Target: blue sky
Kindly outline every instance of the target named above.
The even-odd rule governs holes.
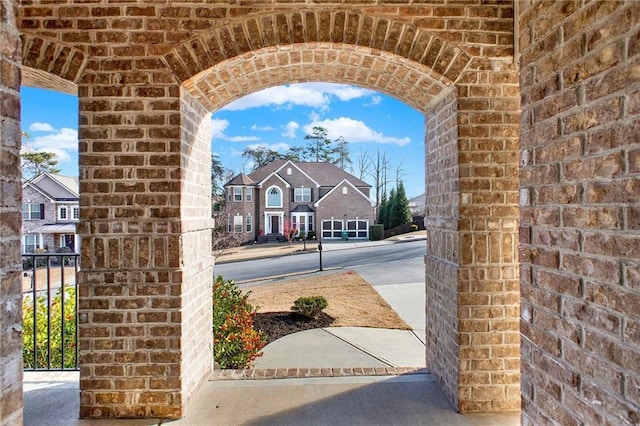
[[[378,151],[389,159],[389,178],[394,177],[399,169],[409,198],[424,193],[424,119],[422,114],[392,97],[360,87],[325,83],[301,83],[266,89],[246,96],[226,106],[212,116],[213,137],[212,150],[219,155],[223,166],[237,173],[251,171],[251,163],[241,156],[244,148],[262,146],[284,153],[290,146],[305,146],[304,136],[311,133],[314,126],[327,128],[329,139],[334,140],[342,136],[348,143],[354,169],[349,171],[359,176],[358,158],[364,155],[375,156]],[[77,97],[47,90],[23,87],[21,92],[22,100],[22,127],[31,137],[25,142],[31,149],[56,152],[62,175],[77,176]],[[374,182],[369,178],[365,178],[370,183]]]

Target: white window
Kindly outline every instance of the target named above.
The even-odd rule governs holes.
[[[276,187],[272,187],[268,189],[267,194],[266,206],[269,207],[282,207],[282,193],[280,189]]]
[[[249,213],[246,217],[246,232],[252,232],[252,217]]]
[[[286,173],[287,175],[291,175],[292,174],[292,170],[291,168],[287,168]]]
[[[239,215],[235,215],[237,216],[234,216],[234,233],[242,233],[243,223],[243,217]]]
[[[304,188],[295,188],[294,191],[294,202],[310,202],[311,200],[311,188],[306,188],[302,187]]]
[[[33,253],[38,246],[39,240],[39,236],[36,234],[28,234],[24,235],[23,245],[22,249],[24,253]]]
[[[22,216],[23,220],[35,220],[44,219],[43,210],[43,205],[36,203],[26,203],[22,205]]]
[[[242,187],[235,187],[233,188],[234,194],[234,201],[237,202],[242,202]]]
[[[58,219],[61,220],[66,220],[68,219],[67,212],[67,207],[65,206],[60,206],[58,210]]]
[[[80,215],[79,214],[79,207],[73,207],[72,210],[72,219],[77,220],[79,220]]]
[[[252,202],[253,196],[253,188],[251,187],[246,187],[245,190],[245,198],[246,202]]]
[[[313,213],[292,213],[292,224],[300,231],[304,231],[305,233],[309,231],[314,231],[313,224]]]
[[[342,188],[342,194],[346,195],[347,193],[348,195],[348,189],[346,186]]]

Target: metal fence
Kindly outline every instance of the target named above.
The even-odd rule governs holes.
[[[23,369],[28,370],[48,371],[57,370],[78,370],[77,297],[77,276],[79,261],[79,253],[30,253],[22,255],[23,268],[22,279],[23,303]]]

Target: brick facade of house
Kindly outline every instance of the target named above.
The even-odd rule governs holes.
[[[369,235],[369,226],[375,222],[373,204],[369,198],[370,185],[330,163],[312,163],[277,160],[272,163],[256,170],[248,175],[240,174],[225,185],[226,200],[222,217],[227,232],[232,233],[242,242],[261,242],[275,240],[278,236],[282,239],[288,230],[295,230],[296,236],[300,237],[299,231],[303,231],[305,237],[328,239],[343,238],[340,231],[345,230],[348,238],[368,239]],[[269,204],[271,191],[277,202]]]
[[[23,64],[22,83],[77,93],[79,100],[80,224],[82,239],[80,290],[81,415],[89,417],[180,417],[211,369],[210,330],[211,229],[209,190],[210,113],[253,91],[297,81],[323,81],[355,84],[395,96],[426,115],[427,274],[427,362],[455,407],[462,412],[513,410],[522,406],[523,424],[638,424],[640,267],[638,133],[638,78],[640,7],[635,1],[460,1],[300,2],[261,0],[249,2],[25,2],[0,0],[0,105],[3,160],[0,251],[1,424],[14,424],[21,419],[20,274],[19,65]]]

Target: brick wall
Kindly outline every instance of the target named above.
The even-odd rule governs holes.
[[[520,23],[522,114],[520,200],[521,205],[522,359],[523,425],[550,424],[576,425],[585,424],[640,425],[640,214],[640,126],[640,80],[638,72],[640,60],[640,5],[636,2],[552,2],[534,1],[521,4]]]
[[[518,410],[520,406],[519,312],[518,227],[518,146],[519,124],[518,71],[511,59],[474,58],[457,83],[458,107],[459,230],[460,250],[458,277],[458,307],[460,355],[460,410],[465,411],[491,411]]]
[[[182,170],[181,195],[182,263],[181,311],[176,313],[175,322],[181,324],[182,330],[181,343],[182,397],[185,407],[204,381],[208,379],[213,367],[212,297],[213,260],[211,227],[212,227],[210,195],[211,191],[211,163],[210,159],[211,123],[211,114],[186,91],[181,91],[181,123],[183,154],[181,165]]]
[[[459,186],[457,100],[456,92],[453,88],[448,90],[438,102],[431,105],[426,117],[425,151],[426,155],[425,173],[426,187],[425,199],[426,209],[425,224],[428,234],[425,260],[426,270],[426,351],[427,365],[437,379],[454,406],[458,408],[459,367],[458,362],[460,349],[458,335],[457,307],[458,295],[458,274],[460,254],[460,238],[457,231],[459,212]]]
[[[434,319],[444,335],[460,344],[454,360],[439,352],[444,390],[462,411],[513,409],[514,396],[512,342],[515,282],[514,189],[508,186],[517,160],[511,154],[517,105],[504,101],[514,97],[512,53],[512,1],[414,4],[381,1],[375,5],[334,2],[295,4],[257,0],[250,5],[173,3],[33,4],[20,8],[19,22],[24,42],[24,61],[33,82],[50,73],[77,85],[80,102],[80,139],[82,270],[80,275],[81,413],[86,416],[179,416],[198,380],[182,370],[195,359],[195,372],[206,373],[208,364],[186,348],[202,324],[185,324],[185,308],[207,315],[205,282],[210,260],[195,257],[208,246],[202,185],[208,157],[201,142],[205,112],[195,101],[211,112],[255,90],[296,81],[329,81],[355,84],[391,94],[422,111],[434,111],[432,102],[443,93],[457,98],[456,117],[460,141],[448,133],[445,139],[447,180],[435,199],[434,236],[441,231],[445,247],[431,246],[434,271],[429,284],[442,290],[442,316]],[[198,299],[191,286],[204,290]],[[454,326],[443,325],[443,318],[452,319]]]
[[[9,0],[0,0],[0,89],[0,155],[2,159],[2,165],[0,173],[0,357],[0,426],[22,424],[22,333],[20,231],[21,225],[21,196],[20,151],[21,139],[19,91],[21,82],[19,67],[21,59],[19,34],[14,21],[16,10],[16,2]]]

